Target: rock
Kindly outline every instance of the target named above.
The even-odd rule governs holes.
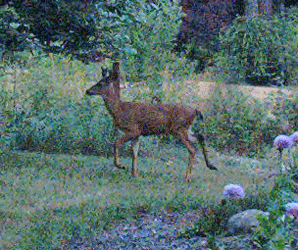
[[[254,209],[250,209],[252,210],[247,210],[237,214],[231,217],[228,221],[227,225],[230,233],[233,234],[246,233],[253,232],[257,230],[259,226],[259,222],[258,217],[260,215],[266,216],[264,217],[269,218],[269,214],[268,212],[264,212],[260,210]]]

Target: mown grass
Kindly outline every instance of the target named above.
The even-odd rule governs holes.
[[[39,153],[18,152],[10,153],[1,156],[1,228],[2,226],[0,244],[8,249],[52,249],[63,246],[67,246],[68,241],[77,234],[88,236],[92,234],[99,233],[102,229],[114,226],[114,221],[138,217],[139,212],[157,213],[171,211],[185,212],[219,200],[224,186],[228,183],[232,182],[241,184],[247,191],[248,195],[258,192],[258,189],[270,188],[272,181],[259,174],[260,169],[266,173],[269,167],[267,162],[245,159],[238,160],[231,157],[212,153],[212,159],[219,168],[219,172],[213,172],[205,167],[202,156],[198,155],[198,160],[193,173],[193,180],[189,185],[183,181],[188,157],[186,150],[178,147],[167,146],[151,146],[152,156],[140,158],[139,170],[140,176],[136,178],[131,177],[130,172],[116,169],[112,164],[112,159],[92,156],[50,155]],[[130,164],[130,158],[124,158],[125,164]]]

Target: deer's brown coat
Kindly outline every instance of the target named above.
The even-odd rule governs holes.
[[[120,98],[120,82],[119,63],[115,62],[109,76],[106,75],[106,70],[102,69],[102,79],[96,84],[85,92],[89,95],[101,95],[109,112],[113,118],[114,122],[116,128],[124,132],[123,136],[116,140],[114,147],[114,162],[117,167],[124,168],[120,163],[119,147],[122,147],[127,141],[132,141],[133,156],[132,173],[135,177],[137,174],[137,158],[139,145],[137,140],[141,136],[171,134],[179,137],[181,141],[188,149],[190,154],[188,167],[185,176],[186,181],[190,181],[191,170],[195,160],[196,149],[191,141],[196,137],[201,146],[207,167],[211,169],[217,169],[210,164],[203,136],[199,134],[194,135],[189,135],[190,127],[196,116],[202,116],[199,110],[187,106],[181,105],[156,104],[129,102],[123,102]]]

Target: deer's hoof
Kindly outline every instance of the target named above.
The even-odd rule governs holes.
[[[132,176],[135,177],[139,177],[140,175],[138,173],[134,172],[132,172]]]
[[[192,179],[190,174],[187,174],[185,177],[185,181],[188,183],[190,183]]]
[[[211,165],[208,166],[210,170],[218,170],[215,166]]]
[[[116,167],[120,169],[126,169],[126,167],[124,165],[120,164],[115,164]]]

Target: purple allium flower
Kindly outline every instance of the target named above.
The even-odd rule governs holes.
[[[223,195],[227,198],[232,198],[234,199],[243,198],[245,197],[245,193],[243,187],[239,185],[235,184],[229,184],[224,187]]]
[[[293,144],[297,144],[298,142],[298,131],[297,131],[293,133],[290,137],[292,140]]]
[[[293,144],[292,138],[290,136],[284,135],[281,135],[277,136],[274,140],[274,146],[278,147],[277,148],[277,149],[282,150],[282,149],[291,147]]]
[[[286,204],[286,215],[291,218],[297,220],[298,216],[298,204],[297,202],[294,202]]]

